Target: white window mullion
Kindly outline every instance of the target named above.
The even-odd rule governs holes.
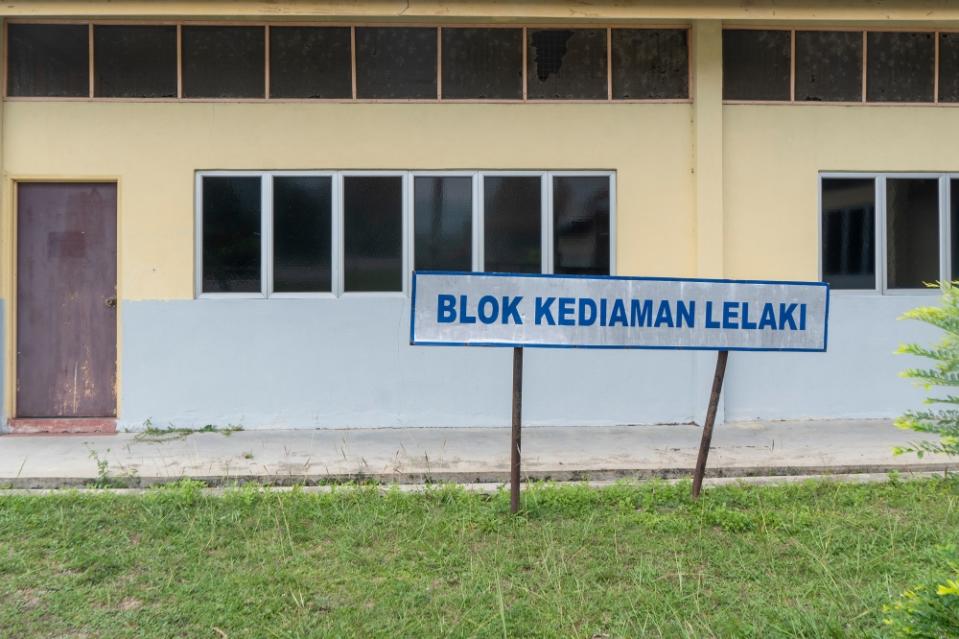
[[[474,270],[482,273],[485,269],[485,216],[484,177],[482,173],[477,173],[474,178],[474,249],[475,251],[473,260]]]
[[[415,265],[413,215],[413,177],[411,172],[406,172],[402,177],[402,200],[403,204],[402,223],[402,266],[404,275],[402,287],[403,294],[410,294],[411,274]]]
[[[333,239],[334,247],[333,276],[332,281],[334,295],[338,297],[344,293],[345,270],[344,196],[343,177],[342,173],[337,172],[333,176],[334,201],[333,220]]]
[[[195,177],[195,248],[195,265],[194,269],[195,281],[195,297],[199,298],[203,292],[203,209],[202,205],[203,199],[203,176],[198,172]]]
[[[616,192],[616,172],[609,174],[609,234],[610,238],[609,257],[610,261],[609,268],[609,275],[617,275],[616,238],[618,237],[617,228],[617,218],[616,213],[617,209]]]
[[[951,198],[948,174],[939,177],[939,209],[940,215],[939,219],[940,239],[940,282],[946,282],[951,280],[952,269],[951,258],[952,253],[951,222]]]
[[[541,182],[541,246],[542,254],[541,265],[542,273],[547,274],[553,274],[552,219],[552,211],[551,200],[552,186],[551,173],[545,173],[540,176]]]
[[[876,234],[876,260],[875,269],[877,290],[882,293],[886,293],[888,287],[887,278],[887,260],[886,205],[886,176],[877,176],[875,182]]]
[[[272,234],[273,188],[273,176],[269,174],[262,174],[261,180],[261,291],[265,297],[269,297],[273,291],[273,247]]]

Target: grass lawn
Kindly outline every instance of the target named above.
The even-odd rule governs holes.
[[[49,496],[0,496],[0,638],[64,637],[194,637],[220,639],[287,637],[837,637],[882,636],[882,605],[911,584],[937,572],[934,547],[959,542],[959,479],[861,485],[815,482],[775,487],[710,488],[698,503],[688,499],[689,484],[624,484],[606,488],[536,486],[524,495],[525,513],[510,518],[507,494],[481,495],[446,486],[418,494],[345,487],[329,493],[279,492],[246,487],[211,497],[189,482],[136,495],[61,493]]]

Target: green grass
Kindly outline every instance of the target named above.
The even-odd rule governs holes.
[[[882,604],[935,570],[933,550],[959,538],[959,479],[858,485],[816,482],[784,486],[712,488],[697,503],[688,499],[689,484],[624,484],[606,488],[536,486],[524,495],[525,513],[508,516],[508,494],[482,495],[442,486],[417,495],[366,488],[335,488],[331,493],[277,492],[245,487],[212,497],[190,482],[137,495],[59,493],[51,496],[0,496],[0,636],[7,638],[64,637],[206,637],[223,639],[285,637],[839,637],[882,636]]]

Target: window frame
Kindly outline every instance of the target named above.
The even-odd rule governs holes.
[[[199,170],[195,171],[194,224],[194,299],[299,299],[374,298],[405,298],[410,295],[415,252],[414,206],[414,180],[418,177],[470,177],[472,181],[472,214],[471,265],[473,272],[484,272],[484,224],[485,210],[483,182],[485,177],[536,177],[540,178],[541,216],[541,274],[554,274],[554,252],[553,177],[605,177],[609,180],[610,200],[610,253],[609,276],[616,275],[616,207],[616,170],[485,170],[475,169],[445,170],[349,170]],[[331,222],[331,291],[275,292],[273,281],[273,181],[274,177],[331,177]],[[207,177],[257,177],[261,178],[260,263],[261,285],[259,292],[203,292],[203,179]],[[398,291],[345,291],[344,179],[348,177],[402,177],[402,289]]]
[[[950,218],[951,204],[950,181],[959,178],[959,173],[943,172],[859,172],[825,171],[818,174],[817,181],[817,196],[818,280],[823,281],[823,179],[874,179],[875,221],[874,225],[875,267],[875,287],[868,288],[831,289],[833,293],[843,295],[877,294],[882,295],[939,295],[939,288],[889,288],[888,283],[887,244],[887,204],[886,199],[887,179],[937,179],[939,202],[938,234],[939,281],[951,281],[951,222]]]

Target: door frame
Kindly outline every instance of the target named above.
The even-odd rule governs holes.
[[[72,184],[99,183],[112,183],[116,190],[116,283],[117,297],[116,320],[116,360],[115,373],[116,395],[116,420],[121,416],[122,344],[121,334],[123,309],[122,298],[122,244],[120,240],[122,231],[122,179],[116,175],[66,175],[23,174],[9,176],[3,181],[9,195],[4,198],[6,219],[0,244],[0,250],[5,250],[6,258],[1,265],[6,267],[7,276],[2,278],[2,291],[7,302],[4,317],[5,382],[4,387],[4,423],[18,416],[17,397],[17,366],[18,262],[18,186],[23,183]]]

